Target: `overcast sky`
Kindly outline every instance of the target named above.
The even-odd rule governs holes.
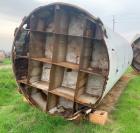
[[[115,31],[119,33],[123,36],[129,41],[131,41],[131,40],[135,34],[140,33],[140,11],[139,4],[140,6],[140,1],[136,0],[72,0],[75,1],[78,5],[78,2],[83,2],[86,4],[91,2],[89,1],[94,1],[94,5],[90,5],[95,12],[95,16],[97,16],[101,18],[105,25],[106,25],[111,28],[112,28],[112,19],[114,14],[116,21]],[[45,3],[49,1],[54,1],[52,0],[0,0],[0,49],[7,51],[10,51],[11,49],[13,38],[14,29],[20,24],[23,17],[28,15],[33,9],[41,5],[45,5]],[[71,1],[69,0],[64,0],[67,1]]]

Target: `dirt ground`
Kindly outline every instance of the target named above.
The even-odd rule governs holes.
[[[0,65],[0,69],[3,69],[6,68],[4,69],[11,68],[13,67],[11,65]]]

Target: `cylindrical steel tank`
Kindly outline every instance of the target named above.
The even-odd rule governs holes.
[[[82,4],[82,2],[78,4],[73,0],[70,2],[61,1],[57,2],[52,2],[33,11],[29,16],[24,18],[21,25],[15,32],[15,38],[13,46],[13,68],[17,82],[21,91],[31,104],[35,105],[45,111],[52,113],[57,113],[66,116],[85,107],[96,108],[105,96],[125,72],[132,62],[133,56],[132,46],[122,37],[105,26],[100,19],[94,16],[94,10],[89,7]]]

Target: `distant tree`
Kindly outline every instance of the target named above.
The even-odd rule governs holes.
[[[5,52],[1,50],[0,51],[0,63],[2,63],[6,57]]]

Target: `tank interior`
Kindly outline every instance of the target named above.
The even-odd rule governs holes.
[[[94,106],[101,96],[107,79],[109,68],[109,63],[108,54],[101,30],[101,29],[97,21],[92,18],[87,14],[79,9],[70,6],[62,5],[57,4],[44,7],[32,13],[19,31],[15,38],[14,48],[13,53],[14,63],[13,61],[16,79],[22,91],[26,97],[32,104],[36,105],[44,111],[46,111],[52,114],[54,113],[62,115],[66,117],[78,109],[83,106],[88,107],[94,107]]]
[[[133,43],[132,48],[133,46],[133,53],[134,53],[132,65],[136,71],[140,72],[140,37]]]

